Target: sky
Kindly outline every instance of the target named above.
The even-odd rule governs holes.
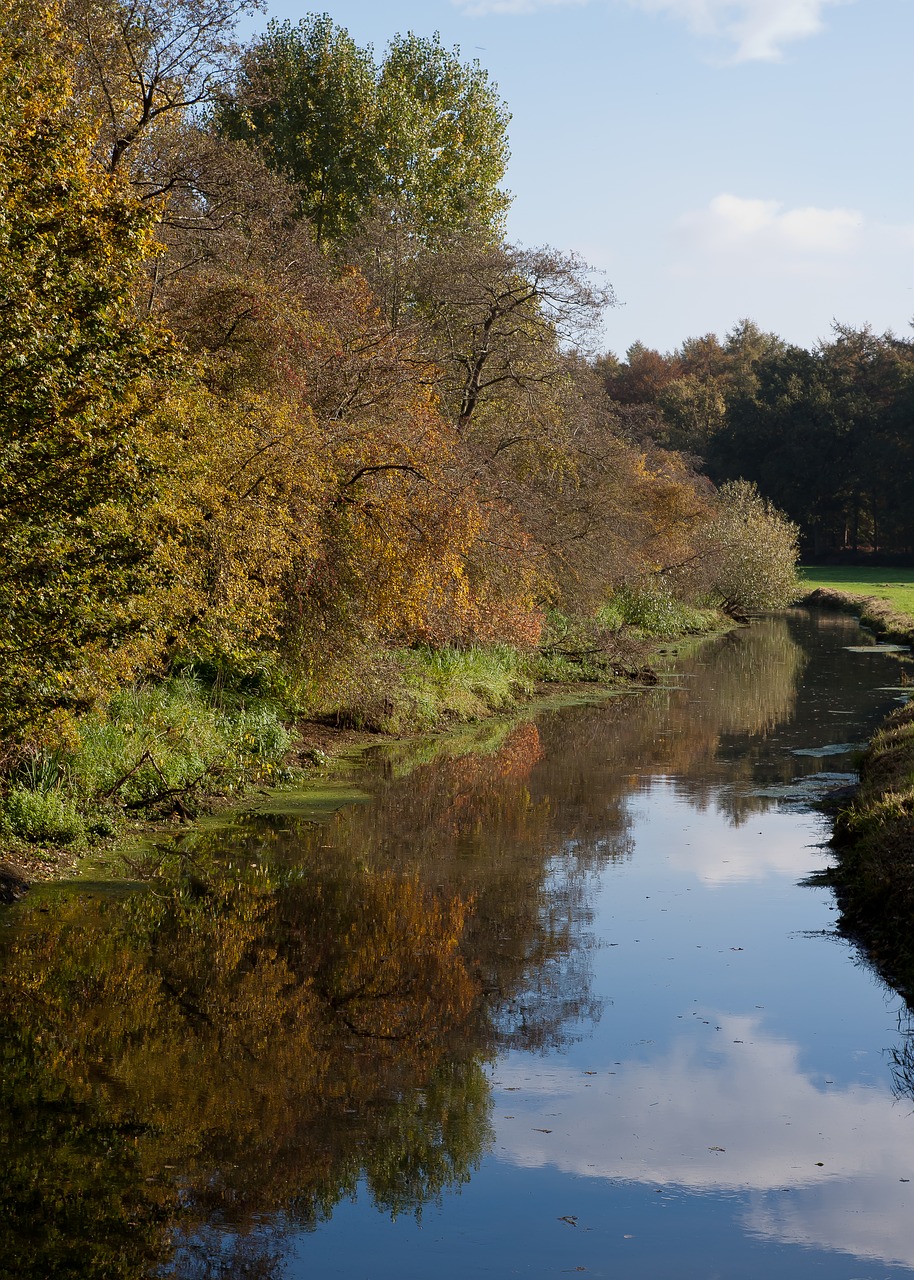
[[[914,0],[322,0],[267,0],[265,12],[246,24],[247,32],[262,29],[269,18],[292,19],[324,9],[361,44],[372,44],[379,55],[396,32],[433,33],[487,70],[511,112],[508,238],[527,247],[547,245],[582,256],[611,283],[618,302],[606,315],[601,346],[622,356],[635,340],[667,352],[687,338],[714,332],[722,336],[744,317],[806,348],[830,337],[835,323],[910,336],[914,307],[914,185],[911,180],[910,141],[914,112],[909,90],[914,39]]]

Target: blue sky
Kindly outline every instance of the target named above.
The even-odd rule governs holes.
[[[269,17],[297,19],[310,11],[325,10],[361,44],[372,43],[379,54],[396,31],[438,32],[487,69],[512,113],[509,238],[520,243],[577,251],[606,274],[622,304],[607,313],[604,346],[622,354],[635,339],[666,350],[705,332],[724,333],[744,316],[806,347],[830,335],[833,321],[909,335],[914,311],[914,185],[911,180],[913,0],[386,0],[326,0],[313,6],[293,0],[267,0],[267,11],[246,28],[260,29]]]

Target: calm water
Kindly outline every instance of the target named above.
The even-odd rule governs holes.
[[[800,883],[828,863],[826,823],[808,804],[822,781],[838,786],[853,767],[853,750],[902,695],[898,660],[872,647],[853,621],[795,611],[708,643],[675,665],[659,688],[407,748],[373,750],[344,783],[285,813],[258,813],[137,864],[150,887],[122,893],[66,886],[9,913],[4,931],[3,1096],[0,1102],[0,1275],[412,1280],[482,1277],[744,1278],[817,1276],[861,1280],[914,1275],[914,1102],[891,1067],[909,1022],[901,1004],[835,933],[831,892]]]

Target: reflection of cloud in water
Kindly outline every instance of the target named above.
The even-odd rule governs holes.
[[[561,1065],[528,1079],[523,1062],[502,1064],[497,1085],[517,1089],[509,1095],[513,1120],[499,1119],[497,1144],[501,1158],[521,1167],[551,1166],[571,1175],[668,1185],[706,1193],[751,1193],[743,1224],[749,1231],[769,1238],[914,1266],[914,1184],[899,1180],[914,1177],[914,1121],[908,1104],[896,1102],[887,1088],[858,1084],[832,1086],[801,1071],[797,1046],[762,1034],[757,1017],[704,1014],[709,1024],[679,1038],[660,1061],[620,1063],[612,1076],[603,1069],[591,1077]]]
[[[708,809],[693,808],[683,796],[681,787],[672,779],[654,780],[649,788],[650,802],[639,814],[647,820],[638,824],[636,838],[636,853],[639,858],[652,852],[662,857],[671,870],[692,875],[707,887],[719,887],[736,883],[761,882],[773,877],[799,879],[821,864],[822,859],[811,845],[811,819],[808,813],[800,815],[772,807],[754,814],[741,826],[723,826],[716,805]],[[643,790],[637,798],[638,807],[645,796]]]

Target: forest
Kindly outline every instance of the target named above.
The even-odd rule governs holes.
[[[692,458],[717,484],[739,478],[750,480],[800,527],[804,557],[838,562],[876,553],[880,563],[911,564],[914,546],[914,340],[836,325],[832,338],[811,351],[791,345],[744,319],[721,341],[713,334],[685,341],[677,351],[663,354],[635,343],[622,362],[609,355],[598,360],[608,394],[632,420],[634,433],[660,446],[679,450]]]
[[[230,791],[244,779],[281,780],[296,715],[397,732],[494,709],[539,680],[618,676],[638,665],[641,638],[709,628],[721,610],[737,617],[790,600],[798,548],[909,553],[913,546],[910,342],[847,331],[814,352],[798,350],[742,321],[727,337],[691,339],[671,355],[633,346],[623,361],[599,351],[601,315],[614,302],[611,287],[575,254],[506,240],[509,111],[487,73],[433,36],[394,35],[380,58],[323,14],[269,26],[245,45],[235,35],[244,0],[0,0],[0,354],[4,392],[0,413],[0,714],[3,839],[73,844],[110,833],[113,813],[186,815],[194,791]]]

